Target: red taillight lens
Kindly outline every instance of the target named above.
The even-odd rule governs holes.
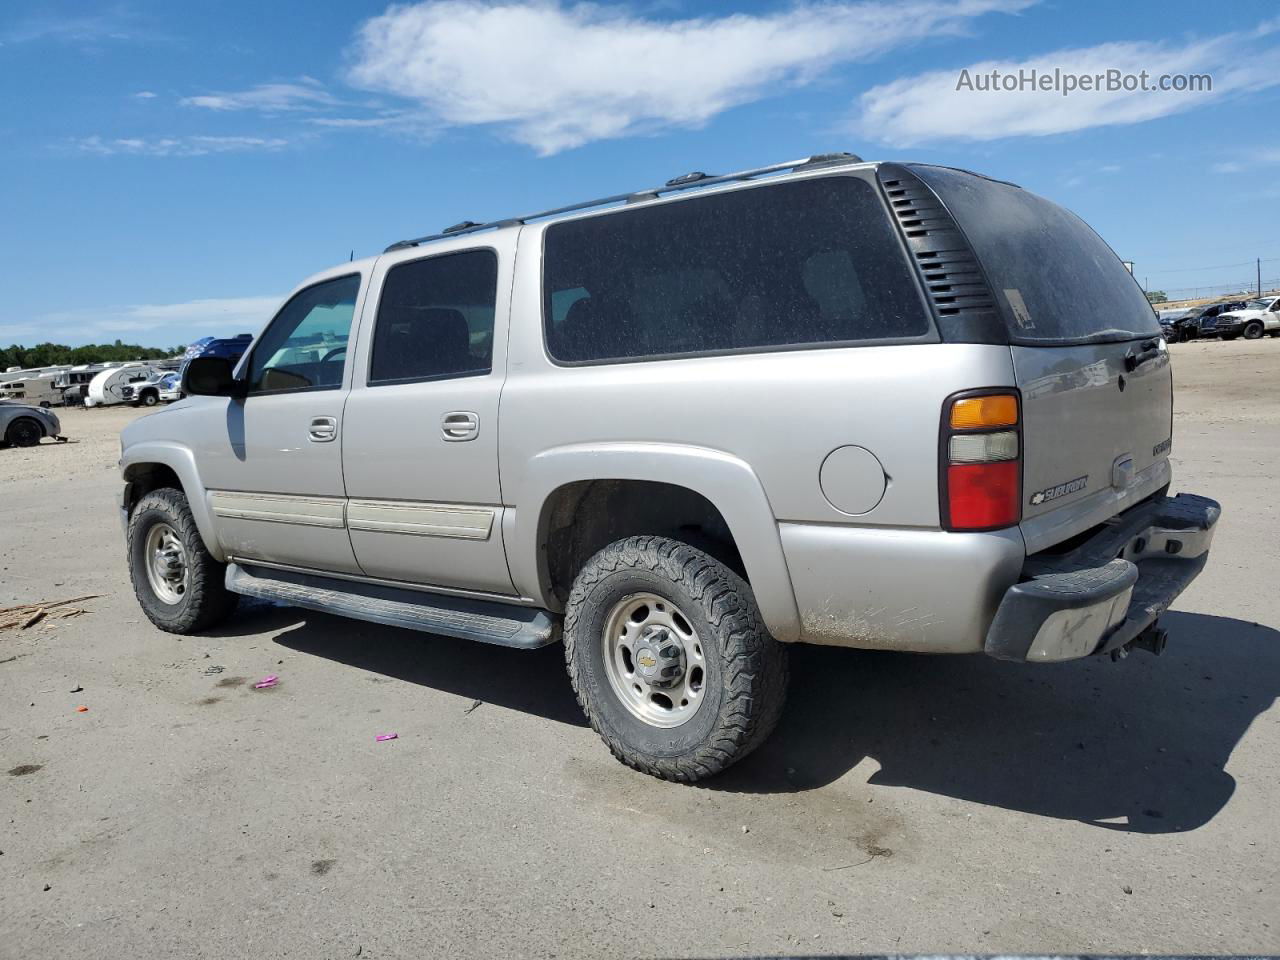
[[[1020,500],[1020,464],[1016,460],[996,463],[969,465],[949,465],[947,469],[948,500],[951,529],[981,529],[1008,526],[1018,523]]]
[[[1021,460],[1020,397],[1013,391],[990,390],[969,392],[949,398],[943,409],[940,455],[942,459],[941,484],[941,506],[943,527],[954,531],[990,530],[1017,524],[1021,516]]]

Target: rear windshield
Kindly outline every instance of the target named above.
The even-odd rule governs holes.
[[[1101,342],[1161,335],[1160,324],[1144,293],[1111,248],[1080,217],[1036,195],[1012,185],[947,168],[912,165],[912,170],[935,191],[967,238],[984,269],[1013,343],[1044,343]]]
[[[929,322],[898,240],[878,195],[867,182],[845,176],[790,182],[636,208],[552,225],[545,231],[544,317],[548,350],[560,362],[593,362],[768,349],[821,344],[911,339],[931,334]]]

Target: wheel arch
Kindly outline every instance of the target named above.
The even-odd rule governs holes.
[[[531,460],[513,497],[518,509],[505,511],[503,532],[512,578],[519,590],[553,611],[563,609],[564,557],[552,555],[568,549],[571,561],[578,564],[606,542],[641,533],[674,536],[705,549],[742,573],[750,583],[765,623],[777,640],[794,641],[800,637],[800,618],[773,511],[760,480],[747,463],[722,451],[685,445],[649,443],[577,444],[544,451]],[[698,537],[681,537],[678,531],[687,525],[697,528]],[[568,527],[570,538],[555,535]],[[648,498],[670,497],[659,504]],[[709,543],[695,542],[709,534]],[[723,523],[723,536],[715,536]]]
[[[0,431],[0,439],[5,439],[14,425],[26,421],[34,424],[41,439],[52,435],[46,429],[45,424],[37,417],[26,415],[16,415],[5,424],[3,431]]]
[[[175,487],[185,494],[194,520],[206,547],[216,560],[224,561],[225,557],[218,542],[212,516],[209,510],[205,489],[200,481],[193,454],[189,449],[176,444],[161,442],[147,442],[130,446],[121,458],[120,464],[125,487],[122,502],[127,517],[142,497],[153,490],[165,487]]]

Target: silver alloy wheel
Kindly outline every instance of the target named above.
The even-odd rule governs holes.
[[[185,548],[173,528],[166,523],[161,522],[153,525],[147,532],[143,553],[149,585],[158,599],[167,604],[175,605],[181,603],[189,589],[190,575]]]
[[[705,658],[701,643],[688,618],[672,602],[654,594],[643,593],[628,596],[617,602],[607,616],[602,639],[605,670],[611,687],[625,707],[640,720],[655,727],[672,728],[688,722],[702,705],[706,679]]]

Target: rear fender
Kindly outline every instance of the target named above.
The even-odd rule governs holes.
[[[685,487],[705,497],[720,511],[736,543],[766,626],[775,638],[789,643],[800,638],[800,619],[774,513],[759,478],[744,461],[720,451],[695,446],[658,443],[609,443],[562,446],[545,451],[532,458],[517,490],[504,492],[504,499],[520,506],[504,512],[503,533],[512,580],[523,595],[553,609],[556,604],[552,595],[546,553],[539,541],[544,513],[554,492],[567,484],[590,480],[630,480],[660,482]]]

